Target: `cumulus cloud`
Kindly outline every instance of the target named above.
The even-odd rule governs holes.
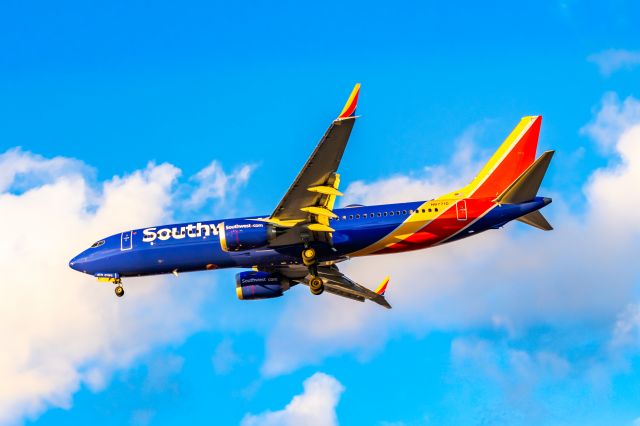
[[[606,352],[611,325],[634,297],[637,278],[640,270],[634,256],[640,249],[640,224],[629,219],[629,212],[639,211],[640,200],[632,195],[640,183],[640,120],[627,112],[640,107],[640,102],[631,97],[612,106],[619,114],[597,114],[591,126],[617,130],[618,136],[611,148],[617,160],[611,165],[595,171],[584,186],[586,205],[581,214],[563,203],[560,196],[545,212],[556,229],[548,234],[515,222],[502,231],[491,231],[476,237],[424,251],[355,259],[341,266],[342,270],[358,281],[373,287],[387,274],[392,274],[387,294],[394,309],[388,312],[372,304],[358,304],[333,297],[310,298],[305,294],[294,294],[267,340],[267,357],[262,370],[268,375],[280,374],[310,363],[318,363],[328,356],[348,352],[365,357],[379,349],[391,333],[406,332],[420,335],[431,330],[470,332],[489,329],[503,331],[512,339],[524,336],[532,329],[543,327],[559,330],[574,330],[589,326],[589,337],[572,343],[585,345],[598,336],[600,352]],[[455,189],[460,183],[449,179],[457,173],[454,158],[442,173],[417,176],[399,176],[370,183],[359,182],[355,188],[366,202],[400,201],[387,195],[395,187],[388,182],[404,178],[415,192],[402,193],[403,200],[431,198],[434,194],[426,190],[447,188],[440,193]],[[542,345],[522,353],[514,352],[514,360],[526,367],[546,362],[547,367],[559,372],[566,371],[565,356]],[[615,98],[605,97],[603,109]],[[555,195],[543,188],[542,195]],[[308,318],[324,318],[309,322]]]
[[[41,156],[24,152],[21,148],[17,147],[7,151],[0,156],[0,193],[6,192],[10,190],[14,191],[23,191],[32,187],[50,182],[61,175],[86,174],[90,169],[80,161],[74,159],[62,157],[58,157],[47,159]]]
[[[605,76],[609,76],[613,73],[620,70],[626,69],[628,70],[640,65],[640,51],[633,51],[622,49],[609,49],[588,56],[587,60],[592,63],[596,64],[601,74]]]
[[[603,98],[600,106],[593,121],[582,128],[581,133],[594,139],[605,152],[615,151],[622,134],[640,122],[640,104],[634,97],[628,97],[622,102],[616,93],[607,93]]]
[[[294,396],[284,409],[276,411],[267,411],[258,415],[248,414],[241,421],[241,426],[285,426],[289,425],[328,426],[337,425],[336,408],[344,388],[333,376],[318,372],[304,381],[303,386],[303,393]]]
[[[62,158],[47,159],[15,148],[0,155],[0,215],[5,225],[0,246],[0,267],[3,272],[3,296],[0,300],[0,378],[0,424],[19,422],[25,417],[34,417],[49,407],[70,407],[73,393],[83,385],[95,390],[104,388],[113,370],[125,367],[154,347],[178,340],[201,325],[198,312],[205,287],[196,284],[178,288],[173,282],[174,278],[140,278],[126,282],[127,295],[122,299],[114,298],[112,285],[98,283],[92,278],[68,268],[68,260],[98,238],[140,226],[147,226],[171,219],[168,213],[175,208],[175,188],[180,170],[169,164],[149,164],[146,168],[124,176],[117,176],[98,185],[91,185],[89,168],[77,160]],[[171,365],[181,368],[181,360],[177,359]]]
[[[217,160],[213,160],[209,165],[197,173],[191,180],[196,183],[196,187],[189,189],[190,194],[185,204],[189,208],[200,208],[208,202],[213,200],[225,203],[230,202],[229,198],[234,196],[240,188],[246,185],[255,166],[246,164],[240,166],[230,173],[226,173],[221,165]]]

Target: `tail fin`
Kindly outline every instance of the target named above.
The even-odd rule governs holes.
[[[542,119],[540,115],[523,117],[481,171],[465,189],[466,196],[476,198],[497,197],[501,194],[534,162]]]

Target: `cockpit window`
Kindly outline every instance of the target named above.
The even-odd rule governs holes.
[[[105,244],[105,240],[101,240],[96,242],[89,248],[96,248],[101,246]]]

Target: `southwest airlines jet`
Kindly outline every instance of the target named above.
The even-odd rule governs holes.
[[[469,237],[491,229],[498,229],[514,219],[546,231],[553,229],[539,210],[551,202],[551,198],[539,197],[537,193],[554,152],[549,150],[535,159],[541,123],[541,116],[527,116],[521,120],[475,178],[466,186],[432,200],[368,206],[355,205],[335,209],[336,198],[340,196],[338,167],[357,117],[355,113],[360,87],[359,83],[354,89],[341,113],[332,123],[282,199],[270,215],[174,224],[130,230],[99,240],[70,261],[70,268],[95,276],[99,281],[115,283],[115,294],[120,297],[124,294],[122,279],[132,277],[226,268],[246,268],[236,275],[236,294],[242,300],[276,298],[298,284],[307,285],[314,296],[325,292],[362,302],[369,300],[390,309],[385,296],[388,277],[373,291],[343,275],[337,264],[355,257],[396,253],[427,248]]]

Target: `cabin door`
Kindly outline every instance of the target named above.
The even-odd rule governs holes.
[[[132,231],[126,231],[128,232],[123,232],[121,235],[121,251],[131,250],[132,248]]]
[[[466,221],[468,217],[467,215],[467,211],[466,200],[462,200],[456,203],[457,220],[460,221]]]

